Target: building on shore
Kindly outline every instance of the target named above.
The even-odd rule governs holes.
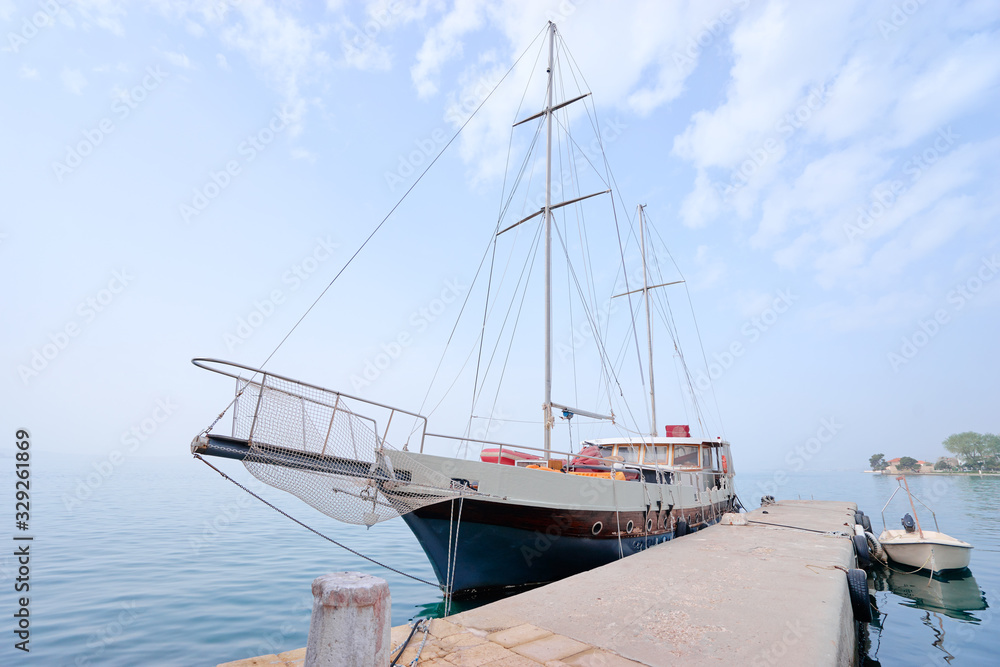
[[[888,466],[884,471],[885,474],[898,474],[901,472],[910,472],[929,473],[934,472],[934,463],[929,462],[922,460],[918,460],[919,469],[915,471],[900,471],[898,466],[902,457],[898,457],[887,461]]]

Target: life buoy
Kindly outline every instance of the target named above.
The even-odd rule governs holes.
[[[723,473],[727,473],[728,471],[728,466],[727,459],[725,455],[722,455],[721,458],[722,469]]]

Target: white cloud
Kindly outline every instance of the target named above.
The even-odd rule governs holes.
[[[124,35],[123,17],[127,14],[124,3],[117,0],[76,0],[73,5],[73,9],[82,19],[82,29],[87,30],[94,26],[106,30],[118,36]]]
[[[418,0],[414,2],[403,2],[395,0],[369,0],[366,4],[364,16],[356,22],[342,13],[338,27],[341,49],[345,64],[350,67],[362,70],[389,70],[392,65],[392,51],[383,43],[391,41],[389,34],[399,27],[424,18],[430,5],[430,0]],[[327,10],[332,12],[340,8],[341,2],[328,2]]]
[[[76,95],[81,95],[83,89],[88,83],[81,71],[67,68],[63,68],[60,77],[66,89],[70,92]]]
[[[219,68],[228,71],[231,69],[227,59],[225,55],[221,53],[216,53],[216,62]]]
[[[918,139],[976,103],[983,95],[1000,81],[1000,44],[995,33],[978,33],[955,45],[905,86],[899,95],[895,113],[895,125],[898,129],[896,144],[906,145]]]
[[[310,164],[315,163],[317,158],[316,154],[304,148],[298,147],[291,150],[291,155],[293,159],[308,161]]]
[[[263,0],[246,0],[233,7],[238,14],[237,22],[222,29],[222,40],[226,45],[243,53],[284,96],[286,105],[294,118],[301,119],[307,105],[301,94],[302,85],[316,78],[319,72],[329,64],[329,55],[319,47],[328,30],[322,25],[309,25],[295,18],[289,11],[268,6]],[[302,128],[297,124],[290,129],[293,136]]]
[[[703,226],[710,220],[715,218],[721,207],[721,194],[710,181],[707,174],[704,170],[699,170],[695,180],[694,190],[686,196],[681,205],[680,211],[681,219],[685,225],[696,228]]]
[[[28,79],[36,79],[39,77],[39,73],[37,69],[23,65],[22,65],[18,73],[21,78]]]
[[[338,27],[344,61],[347,66],[364,71],[385,71],[391,67],[391,57],[388,49],[364,32],[363,27],[359,27],[349,20],[345,18]]]
[[[815,220],[834,217],[842,225],[847,221],[831,215],[833,211],[839,211],[846,204],[862,201],[868,184],[884,175],[890,164],[889,160],[881,159],[865,145],[855,145],[841,151],[829,153],[809,163],[791,183],[781,182],[770,189],[762,204],[758,228],[751,240],[752,245],[759,247],[771,246],[791,228],[809,224]]]
[[[677,98],[704,53],[726,44],[728,33],[749,5],[745,2],[729,0],[703,2],[671,3],[649,0],[624,5],[608,3],[530,2],[523,0],[465,0],[437,14],[429,12],[426,22],[432,22],[411,69],[411,80],[422,98],[453,87],[447,82],[457,80],[459,86],[449,91],[445,117],[455,127],[461,124],[507,68],[525,50],[523,62],[460,138],[462,159],[474,166],[474,179],[492,178],[503,171],[511,120],[524,92],[528,69],[536,78],[524,102],[536,111],[543,100],[541,79],[546,53],[542,42],[532,40],[542,36],[547,19],[556,22],[562,44],[560,68],[566,80],[565,98],[572,95],[569,89],[594,92],[598,107],[614,109],[611,118],[632,113],[647,114]],[[567,73],[570,65],[586,78],[586,87]],[[581,105],[572,105],[569,114],[582,114]]]
[[[699,245],[693,258],[696,270],[689,280],[693,291],[700,291],[708,289],[718,284],[726,275],[726,264],[711,252],[710,248],[705,245]]]
[[[482,28],[486,18],[486,2],[482,0],[456,0],[453,9],[428,31],[423,43],[416,57],[416,62],[411,69],[411,76],[420,97],[428,97],[438,92],[438,85],[435,81],[442,65],[446,62],[463,54],[463,46],[462,37],[467,33]]]
[[[179,68],[188,69],[193,69],[194,67],[190,61],[186,54],[174,52],[166,51],[162,53],[169,63]]]
[[[734,62],[725,102],[713,110],[702,110],[695,113],[692,122],[676,140],[674,150],[677,155],[692,162],[696,166],[732,169],[745,159],[748,150],[755,150],[769,139],[782,139],[784,121],[803,104],[809,106],[811,90],[822,89],[852,43],[852,10],[844,3],[827,3],[817,6],[800,3],[790,4],[771,2],[756,16],[748,16],[733,28],[731,39]]]
[[[824,328],[839,332],[851,332],[911,325],[918,317],[925,316],[934,309],[936,302],[930,295],[915,289],[888,292],[875,297],[868,295],[860,295],[845,303],[834,301],[827,301],[815,306],[804,306],[805,317],[818,323]]]

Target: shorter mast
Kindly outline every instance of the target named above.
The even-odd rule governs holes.
[[[653,342],[651,320],[651,313],[649,301],[649,294],[652,289],[686,282],[683,279],[650,286],[648,282],[648,275],[646,257],[644,209],[645,205],[638,205],[639,216],[641,252],[643,271],[643,287],[615,295],[611,298],[616,298],[642,292],[644,297],[647,329],[651,419],[650,435],[654,437],[657,435],[656,422],[655,394],[653,360]]]
[[[651,413],[651,436],[656,437],[657,429],[653,360],[653,344],[649,298],[649,290],[647,272],[645,237],[644,230],[645,226],[643,214],[645,205],[639,205],[639,219],[643,273],[643,288],[647,329],[650,395]]]

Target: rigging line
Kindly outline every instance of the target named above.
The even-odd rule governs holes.
[[[567,284],[567,305],[569,316],[570,346],[572,368],[574,405],[580,405],[576,353],[573,339],[575,332],[573,313],[573,300],[572,285],[570,275],[567,270],[566,274]],[[572,168],[574,162],[570,159],[572,150],[568,141],[564,143],[567,153],[567,162],[571,166],[567,173],[563,168],[563,155],[561,150],[558,151],[560,174],[570,173],[570,183],[577,183],[575,194],[579,196],[581,192],[579,185]],[[561,96],[566,99],[565,89],[560,68],[556,70],[560,72],[559,81]],[[572,206],[577,214],[577,222],[579,228],[580,206]],[[570,444],[570,451],[572,451],[572,427],[570,422],[569,428]],[[566,256],[567,266],[571,263],[567,251]],[[587,306],[586,300],[582,297],[584,310]],[[568,116],[568,109],[564,108],[562,112]],[[558,228],[558,222],[553,218],[553,222]],[[561,193],[565,193],[565,189],[561,189]],[[565,134],[569,134],[568,127]]]
[[[327,536],[290,515],[263,498],[207,461],[198,454],[193,454],[194,458],[200,460],[214,470],[224,478],[243,490],[272,509],[315,534],[339,547],[376,565],[416,581],[430,585],[441,590],[442,586],[401,571],[365,555]]]
[[[641,380],[641,385],[645,392],[645,379],[643,373],[643,368],[635,318],[633,314],[631,317],[632,327],[632,333],[636,349],[637,359]],[[626,264],[621,238],[620,228],[616,210],[614,216],[616,233],[618,240],[621,262],[624,268]],[[630,290],[628,280],[628,272],[624,269],[625,283],[626,289]],[[631,314],[632,306],[632,300],[631,291],[627,295]]]
[[[532,154],[534,146],[540,134],[541,125],[539,124],[520,168],[512,186],[510,194],[505,204],[504,201],[507,181],[510,165],[514,132],[514,126],[510,128],[503,180],[500,195],[500,202],[497,229],[499,231],[500,224],[513,199],[514,192],[524,173],[528,158]],[[476,369],[472,391],[472,406],[470,412],[474,412],[483,347],[485,343],[485,329],[489,312],[490,296],[495,265],[496,253],[496,232],[492,238],[493,248],[482,321]],[[515,118],[519,116],[524,104],[531,81],[530,73],[515,113]],[[540,45],[534,62],[529,72],[535,72],[544,46],[544,40]]]
[[[484,306],[484,310],[476,369],[472,391],[472,404],[470,408],[470,413],[475,411],[475,404],[481,391],[479,385],[483,346],[486,344],[485,331],[488,318],[497,304],[490,305],[490,294],[492,290],[492,283],[495,270],[496,239],[496,232],[493,236],[493,257],[491,261],[489,280]],[[512,202],[517,186],[521,181],[541,133],[542,124],[539,124],[523,160],[506,203],[502,205],[497,225],[498,230]],[[497,301],[499,301],[499,293],[505,280],[513,255],[515,245],[513,242],[504,269],[504,273],[497,287]],[[515,241],[522,230],[518,229],[515,233]],[[510,143],[508,149],[510,152]]]
[[[579,189],[579,178],[576,161],[572,160],[572,147],[575,145],[601,179],[600,174],[587,155],[585,150],[576,143],[569,128],[568,115],[568,109],[563,109],[563,113],[566,122],[561,121],[556,114],[556,120],[564,129],[571,142],[566,147],[572,175]],[[596,294],[596,286],[593,280],[590,257],[589,240],[586,233],[586,225],[580,227],[581,233],[581,253],[584,262],[585,274],[588,279],[587,284],[591,286],[591,307],[596,311],[598,300]],[[575,71],[571,65],[560,69],[560,84],[563,85],[563,69],[568,69],[579,92],[584,90],[577,80]],[[561,34],[557,34],[560,46],[559,54],[564,52],[569,56],[573,66],[572,55],[569,51]],[[584,107],[588,112],[589,117],[588,99],[583,99]],[[583,209],[577,208],[578,224]],[[589,102],[593,104],[592,98]]]
[[[569,274],[567,271],[567,302],[569,314],[570,334],[570,346],[574,394],[574,405],[579,405],[579,393],[576,352],[574,342],[575,332],[572,303],[572,287]]]
[[[503,364],[501,368],[496,390],[491,408],[491,413],[495,413],[500,392],[514,342],[514,336],[525,302],[532,271],[530,268],[529,270],[522,293],[521,302],[519,306],[511,332],[510,340]],[[531,259],[534,260],[538,250],[541,235],[542,225],[539,223],[538,228],[539,232],[536,238],[535,249],[531,254]],[[491,355],[490,365],[492,365],[493,358]],[[531,263],[533,269],[535,262],[533,261]]]
[[[705,352],[702,338],[695,314],[688,284],[685,279],[684,285],[690,308],[705,366],[707,373],[708,367],[707,356]],[[710,382],[710,385],[720,427],[724,439],[727,439],[724,426],[724,422],[718,405],[718,401],[713,382]],[[676,261],[673,257],[667,245],[654,227],[654,230],[660,239],[668,256],[683,280],[684,277]]]
[[[586,160],[588,164],[590,164],[598,178],[599,178],[606,187],[611,187],[611,184],[607,182],[603,176],[602,176],[581,146],[573,139],[567,127],[559,119],[558,114],[553,114],[556,121],[566,134],[570,142],[579,149],[580,153]]]
[[[481,333],[474,342],[472,348],[448,388],[443,392],[442,396],[434,406],[428,412],[426,416],[429,418],[441,405],[460,378],[464,369],[480,344],[480,338],[483,338]]]
[[[594,332],[600,355],[606,362],[610,363],[610,358],[607,354],[606,349],[600,336],[597,328],[598,322],[595,315],[586,306],[585,293],[580,284],[578,277],[572,264],[569,259],[568,248],[562,234],[558,223],[554,225],[556,233],[564,254],[567,260],[568,275],[572,278],[577,290],[577,294],[581,296],[581,300],[584,305],[584,313]],[[603,368],[604,364],[602,364],[602,375],[606,375],[607,371]]]
[[[672,313],[670,307],[668,298],[662,297],[666,302],[666,310],[670,313],[669,320],[664,310],[664,306],[660,300],[654,301],[654,305],[665,326],[670,334],[674,349],[673,357],[677,360],[673,365],[678,388],[682,397],[684,396],[684,384],[681,377],[680,368],[681,364],[679,360],[683,356],[680,350],[678,339],[678,334],[671,328]],[[690,424],[690,416],[688,413],[687,401],[682,399],[681,404],[684,411],[685,417]],[[688,382],[688,388],[693,392],[693,386]]]
[[[417,412],[421,414],[442,366],[449,347],[451,343],[465,309],[468,303],[480,274],[485,263],[486,258],[490,253],[491,246],[494,246],[494,258],[495,256],[495,233],[484,252],[456,318],[435,371],[431,379],[426,393]],[[416,431],[416,426],[411,434]],[[497,227],[499,227],[499,221]]]
[[[484,382],[476,394],[473,409],[478,402],[485,388],[485,379],[488,375],[499,347],[514,304],[517,298],[516,294],[519,288],[522,292],[521,303],[510,336],[512,345],[514,337],[514,333],[527,292],[528,285],[533,268],[535,256],[537,253],[543,227],[539,224],[536,229],[535,236],[532,243],[532,248],[527,255],[506,312],[497,335],[497,338],[483,374]],[[521,289],[522,280],[525,285]],[[502,382],[502,372],[500,381]]]
[[[472,415],[472,419],[479,419],[491,421],[514,423],[534,424],[539,425],[545,422],[541,420],[525,420],[507,419],[496,417],[491,417]]]
[[[610,167],[606,155],[604,154],[603,143],[601,139],[599,123],[596,122],[596,102],[592,99],[588,100],[584,100],[584,108],[585,108],[600,149],[604,164],[606,175],[610,177]],[[588,156],[588,162],[604,183],[607,184],[609,178],[600,177],[600,173]],[[618,275],[625,270],[625,266],[619,266],[614,280],[617,284]],[[610,324],[610,317],[605,323],[604,335],[607,335]],[[617,214],[616,204],[612,196],[612,210],[613,214]],[[572,62],[572,55],[567,48],[567,52]],[[581,151],[587,157],[585,152],[581,147]],[[595,304],[596,302],[596,285],[595,287]],[[613,295],[617,289],[611,292]],[[615,184],[614,188],[617,188],[617,184]],[[588,254],[589,252],[589,244],[588,246]]]
[[[449,615],[450,608],[449,601],[451,597],[450,583],[452,562],[451,563],[452,545],[452,538],[454,523],[454,497],[450,502],[449,532],[448,535],[448,546],[446,562],[445,595],[445,616]]]
[[[428,387],[419,409],[417,413],[422,413],[424,407],[432,389],[445,358],[447,350],[451,343],[465,309],[468,303],[480,274],[485,263],[486,258],[490,253],[491,246],[494,246],[494,257],[495,255],[495,234],[484,252],[464,299],[446,343],[445,347]]]
[[[592,327],[595,332],[595,337],[598,343],[598,348],[602,353],[602,357],[610,366],[610,358],[607,354],[606,347],[603,340],[598,333],[598,328],[597,324],[589,310],[585,309],[584,311],[590,321]],[[620,394],[624,399],[624,393],[622,389],[617,375],[614,371],[614,367],[609,367],[605,371],[608,375],[609,384],[612,376],[613,376],[615,384],[618,386]],[[577,293],[583,295],[583,290],[580,285],[578,278],[572,264],[569,264],[569,271],[577,288]],[[565,254],[568,258],[568,250],[564,239],[558,225],[554,225],[559,240]],[[623,400],[622,404],[629,418],[635,421],[634,415],[628,402]],[[609,386],[609,404],[611,394]]]
[[[669,303],[669,299],[664,296],[662,297],[666,302],[666,309],[669,314],[669,322],[666,315],[663,311],[665,306],[659,301],[655,301],[654,303],[658,309],[658,313],[663,320],[666,326],[671,335],[676,355],[680,365],[684,370],[684,377],[693,402],[693,406],[696,413],[696,417],[699,423],[703,428],[710,423],[703,414],[696,398],[697,394],[695,388],[694,382],[686,363],[686,359],[680,347],[678,340],[679,334],[676,333],[676,324],[673,317],[672,309]],[[678,384],[682,392],[684,388],[680,381],[680,377],[678,377]],[[687,412],[686,401],[684,401],[685,415]]]
[[[458,519],[455,525],[455,539],[453,552],[449,553],[448,557],[451,562],[450,573],[447,586],[448,594],[445,604],[445,616],[450,615],[451,601],[454,590],[454,579],[457,568],[457,554],[462,512],[464,504],[464,498],[460,497],[459,502]]]
[[[451,390],[459,380],[462,372],[467,365],[472,356],[482,344],[481,341],[485,339],[484,332],[481,331],[465,360],[449,386],[443,393],[442,396],[426,416],[428,417],[434,413],[441,405],[447,397]],[[467,430],[471,429],[471,419]],[[479,397],[475,397],[473,405],[473,410],[475,401]],[[494,310],[491,306],[490,313]],[[526,258],[526,262],[531,261]],[[521,283],[519,279],[518,285]],[[537,238],[534,242],[537,243]],[[529,252],[529,257],[532,255]]]
[[[433,166],[438,161],[496,91],[517,65],[528,51],[533,43],[541,36],[545,29],[543,28],[521,54],[461,126],[453,135],[390,210],[355,251],[326,287],[321,292],[258,368],[262,369],[272,358],[333,285],[352,263],[356,258]]]
[[[477,368],[473,390],[473,404],[472,408],[474,411],[475,394],[478,383],[480,368],[482,347],[485,342],[485,325],[486,321],[493,311],[496,306],[496,302],[491,303],[489,299],[489,295],[492,290],[492,282],[495,271],[495,265],[496,247],[495,243],[496,233],[496,227],[490,242],[494,243],[490,266],[489,281],[487,287],[487,294],[484,304],[484,321],[479,334],[459,372],[445,391],[440,399],[426,416],[433,414],[446,398],[448,394],[457,382],[462,371],[466,366],[473,353],[479,348],[481,354],[477,358]],[[523,177],[531,151],[536,143],[540,133],[541,125],[537,129],[530,148],[515,180],[514,189]],[[502,286],[513,255],[513,245],[505,265],[505,273],[497,287],[498,291]],[[500,213],[499,220],[503,219],[513,199],[514,190],[512,189],[510,196]],[[431,383],[428,387],[428,392],[425,394],[424,403],[433,389],[434,379]],[[442,354],[438,368],[442,365],[447,352],[448,345]],[[415,427],[411,432],[411,436],[419,426],[415,423]],[[435,377],[439,371],[435,370]],[[456,328],[459,321],[456,320]],[[514,233],[519,235],[520,231]],[[487,246],[488,253],[490,246]],[[500,223],[498,220],[498,228]],[[451,338],[449,337],[449,345]],[[467,429],[471,427],[471,423]]]
[[[590,286],[590,293],[581,296],[582,303],[593,311],[597,311],[597,301],[592,268],[589,259],[589,245],[586,239],[586,221],[583,207],[578,206],[573,208],[576,214],[577,228],[581,243],[581,257],[584,270],[585,284]],[[569,121],[569,109],[565,108],[560,111],[563,117],[561,121],[558,113],[555,117],[556,121],[563,130],[568,140],[565,144],[566,159],[569,166],[570,182],[576,186],[576,193],[580,194],[582,190],[580,186],[580,176],[578,170],[577,161],[573,159],[575,146],[584,158],[589,160],[586,153],[573,137]],[[562,76],[562,69],[560,69],[560,85],[565,88]],[[562,152],[560,151],[560,166],[562,163]],[[567,263],[571,262],[567,253]],[[591,298],[591,302],[587,304],[587,298]],[[574,365],[575,363],[575,347],[574,349]],[[596,168],[590,163],[596,173]],[[567,97],[564,89],[563,96]]]
[[[627,335],[622,339],[622,343],[615,358],[614,364],[616,368],[621,369],[623,365],[626,350],[629,340],[629,336]],[[633,310],[633,316],[636,316],[642,304],[637,303]]]
[[[654,302],[670,333],[675,350],[680,363],[684,370],[684,374],[698,423],[704,431],[706,426],[710,427],[711,423],[702,410],[697,398],[698,394],[695,388],[692,375],[686,363],[685,357],[679,343],[679,333],[666,290],[655,294]],[[658,230],[653,224],[651,219],[647,214],[648,228],[653,230],[670,257],[669,249]],[[659,261],[659,255],[654,253],[653,259],[657,274],[661,280],[665,280]],[[683,274],[671,256],[672,262],[679,276],[683,279]],[[664,314],[664,302],[667,314]]]
[[[615,223],[616,233],[618,237],[619,249],[622,256],[621,270],[624,277],[627,291],[629,291],[627,269],[624,259],[624,250],[622,246],[617,207],[615,204],[614,191],[619,192],[619,199],[624,200],[621,189],[618,185],[610,166],[607,156],[604,150],[603,140],[600,131],[600,127],[595,103],[593,107],[593,122],[595,126],[595,132],[608,179],[613,185],[613,191],[611,195],[613,203],[612,211]],[[634,316],[632,316],[632,328],[635,339],[637,356],[639,363],[640,375],[642,375],[641,353],[639,349]],[[623,209],[626,220],[630,221],[631,228],[631,219],[629,211]],[[629,301],[631,307],[631,298],[629,294]],[[581,72],[581,78],[586,82]],[[643,388],[645,386],[643,378]]]

